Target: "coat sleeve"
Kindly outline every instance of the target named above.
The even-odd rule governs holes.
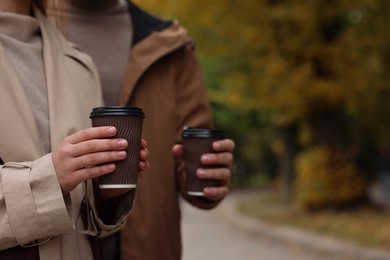
[[[64,200],[51,159],[51,153],[31,162],[8,162],[0,166],[0,251],[15,246],[28,246],[32,244],[40,243],[60,234],[68,232],[75,228],[70,216],[69,204]]]
[[[83,214],[85,230],[82,232],[87,235],[101,237],[105,237],[119,231],[125,224],[126,219],[130,212],[133,193],[131,192],[117,198],[109,199],[102,199],[94,190],[96,188],[92,181],[86,181],[86,197],[81,207],[81,216]]]
[[[212,129],[214,126],[212,115],[211,107],[207,96],[202,69],[195,55],[193,45],[189,45],[175,52],[173,63],[177,65],[176,88],[177,98],[176,96],[177,112],[177,121],[176,138],[178,142],[181,140],[181,133],[184,126]],[[182,162],[176,162],[176,171],[179,188],[181,194],[188,202],[197,207],[204,209],[211,209],[218,205],[219,201],[211,201],[200,197],[188,196],[185,186],[184,166]]]

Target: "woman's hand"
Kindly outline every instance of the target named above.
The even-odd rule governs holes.
[[[147,148],[147,144],[146,140],[142,139],[141,138],[141,142],[140,157],[139,168],[140,172],[143,171],[144,171],[148,168],[149,164],[148,158],[149,154],[149,152]]]
[[[53,163],[63,194],[66,194],[73,190],[77,185],[84,181],[113,172],[115,169],[115,164],[110,162],[126,159],[126,154],[125,150],[128,144],[125,139],[109,139],[116,135],[116,127],[105,126],[103,127],[93,127],[79,131],[65,138],[56,150],[52,154]]]

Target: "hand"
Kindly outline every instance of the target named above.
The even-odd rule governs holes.
[[[202,164],[209,165],[221,165],[221,168],[215,168],[211,169],[201,168],[197,170],[197,176],[200,178],[221,180],[221,187],[206,187],[204,190],[205,198],[216,201],[222,199],[228,194],[229,190],[228,186],[230,182],[233,162],[233,154],[232,154],[235,145],[233,140],[229,139],[224,139],[213,142],[212,148],[216,153],[202,154],[201,160]],[[182,156],[183,152],[183,146],[177,143],[172,150],[175,156]]]
[[[125,159],[126,154],[125,150],[128,144],[125,139],[109,139],[116,134],[116,127],[104,126],[106,127],[93,127],[79,131],[65,138],[56,150],[52,154],[53,163],[63,194],[66,194],[73,190],[76,186],[84,181],[113,172],[115,169],[115,164],[111,162]]]
[[[140,172],[143,171],[145,171],[149,166],[149,161],[147,160],[149,156],[149,152],[147,148],[147,144],[146,140],[142,139],[141,140],[140,158],[139,168]]]

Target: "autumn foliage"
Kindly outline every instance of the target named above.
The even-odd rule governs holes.
[[[226,129],[230,129],[233,136],[237,138],[237,158],[251,165],[268,165],[270,148],[274,140],[282,140],[284,149],[274,156],[284,156],[286,152],[292,167],[292,172],[283,172],[283,167],[266,168],[277,172],[276,176],[291,175],[287,179],[298,183],[294,194],[301,202],[324,201],[332,196],[325,193],[323,198],[310,198],[311,193],[299,194],[309,185],[322,182],[324,188],[342,180],[344,195],[335,195],[328,201],[338,205],[359,198],[364,189],[353,180],[358,176],[363,176],[368,180],[375,175],[374,163],[378,146],[389,143],[390,123],[390,20],[390,1],[374,0],[271,0],[183,1],[143,0],[138,2],[143,7],[163,16],[176,18],[187,27],[197,46],[197,51],[205,71],[209,94],[215,109],[217,124]],[[344,154],[349,154],[348,161],[338,170],[331,167],[333,158],[338,158]],[[287,129],[295,129],[288,135],[289,141],[278,136]],[[333,157],[320,157],[318,151],[330,151]],[[300,158],[297,164],[302,166],[295,168],[295,158]],[[260,166],[248,169],[264,169]],[[292,143],[295,149],[289,149]]]

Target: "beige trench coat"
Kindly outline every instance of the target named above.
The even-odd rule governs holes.
[[[117,230],[124,221],[125,215],[118,225],[106,226],[98,218],[93,204],[92,187],[88,184],[88,201],[90,206],[88,231],[84,230],[80,214],[80,206],[86,187],[82,184],[64,198],[61,191],[51,159],[51,154],[43,155],[36,124],[26,94],[0,42],[0,158],[6,163],[0,167],[0,251],[15,246],[29,246],[33,243],[39,243],[40,260],[70,259],[92,259],[91,249],[86,236],[82,232],[103,236]],[[47,22],[46,18],[36,9],[35,12],[42,32],[45,69],[47,82],[50,119],[50,127],[51,149],[55,149],[64,137],[82,129],[90,127],[89,113],[92,108],[102,104],[101,92],[96,70],[89,57],[68,42]]]

